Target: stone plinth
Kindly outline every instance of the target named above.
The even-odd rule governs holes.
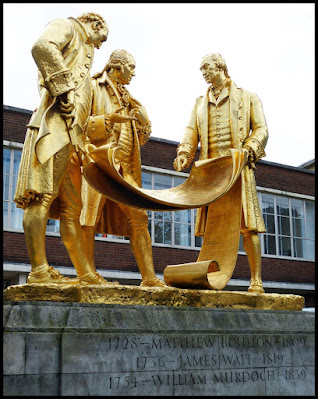
[[[108,304],[136,305],[184,307],[212,308],[243,309],[284,310],[302,310],[304,305],[304,298],[298,295],[264,294],[235,291],[222,291],[190,289],[185,289],[166,287],[143,287],[124,285],[114,285],[101,287],[97,285],[83,286],[80,284],[72,286],[68,285],[46,284],[23,284],[8,287],[4,292],[4,300],[19,301],[45,301]]]
[[[227,309],[163,306],[152,306],[65,302],[31,301],[6,301],[4,305],[4,395],[31,396],[178,396],[255,396],[314,395],[314,314],[298,311],[243,309]]]

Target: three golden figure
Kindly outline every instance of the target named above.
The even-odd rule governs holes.
[[[166,287],[165,283],[156,277],[146,210],[131,206],[115,201],[93,188],[84,176],[83,171],[95,150],[105,148],[110,150],[115,147],[114,166],[123,179],[133,187],[141,188],[141,169],[140,146],[146,144],[151,135],[151,124],[144,106],[129,93],[126,87],[135,75],[135,59],[126,50],[116,50],[112,52],[105,67],[100,73],[90,76],[94,50],[107,40],[108,28],[103,18],[96,13],[86,13],[77,18],[57,19],[48,24],[32,49],[32,54],[38,68],[41,103],[33,114],[28,125],[21,161],[14,201],[24,209],[23,225],[31,266],[28,283],[86,284],[111,285],[96,270],[94,259],[95,233],[103,233],[130,237],[130,244],[142,277],[141,286]],[[263,292],[261,273],[261,252],[258,234],[266,231],[257,197],[254,173],[255,163],[264,155],[268,134],[265,119],[260,101],[256,95],[237,87],[231,79],[224,60],[219,54],[209,54],[202,59],[200,69],[209,87],[205,95],[197,99],[188,125],[177,151],[174,167],[178,172],[190,166],[201,143],[200,161],[230,156],[234,149],[246,154],[246,162],[236,186],[235,196],[239,197],[237,217],[240,221],[240,228],[251,271],[250,292]],[[62,275],[48,263],[45,250],[45,232],[48,218],[60,219],[60,235],[77,273],[77,278],[68,278]],[[198,208],[195,234],[206,237],[210,234],[209,219],[215,206],[223,207],[228,193],[215,202]],[[230,213],[223,221],[231,220]],[[217,231],[218,221],[212,230]],[[210,186],[213,191],[213,175]]]

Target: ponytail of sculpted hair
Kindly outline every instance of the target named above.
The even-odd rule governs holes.
[[[102,75],[104,71],[108,71],[113,68],[118,70],[122,69],[124,65],[128,62],[128,55],[133,56],[125,50],[119,49],[117,49],[112,52],[106,65],[102,71],[94,75],[93,78],[96,78]]]

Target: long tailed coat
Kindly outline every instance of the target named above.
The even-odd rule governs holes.
[[[32,48],[32,55],[38,67],[39,86],[41,98],[39,107],[35,110],[29,122],[24,144],[14,200],[18,207],[25,209],[29,201],[44,193],[53,194],[53,155],[70,142],[70,136],[65,121],[62,117],[56,97],[75,88],[75,112],[77,116],[77,122],[73,130],[75,139],[80,148],[83,148],[83,128],[90,113],[91,99],[91,78],[89,72],[93,61],[94,49],[93,44],[86,43],[87,36],[83,25],[75,18],[53,20],[47,25],[44,31]]]
[[[97,147],[105,144],[114,143],[118,143],[120,136],[123,124],[116,122],[113,126],[107,125],[105,118],[123,105],[122,99],[115,85],[109,77],[105,70],[99,77],[92,79],[92,89],[93,95],[91,116],[87,125],[87,137],[89,141]],[[101,194],[91,187],[83,176],[82,185],[82,196],[83,206],[80,219],[81,224],[85,226],[96,226],[96,232],[100,233],[127,236],[131,235],[126,216],[114,201],[107,199],[101,210],[101,215],[98,219],[98,212],[102,199],[105,200]],[[129,167],[129,174],[132,178],[134,184],[141,187],[141,165],[140,146],[144,145],[150,138],[151,126],[150,122],[142,128],[136,121],[131,121],[133,140],[133,149],[130,160]],[[130,97],[128,110],[142,105],[135,99]]]
[[[237,149],[242,148],[252,148],[257,160],[265,156],[265,148],[268,138],[268,132],[266,122],[261,103],[257,95],[238,87],[231,81],[229,93],[230,107],[230,125],[232,142],[233,148]],[[205,95],[198,98],[192,112],[189,123],[187,127],[181,143],[178,148],[178,153],[185,151],[189,153],[191,158],[194,158],[199,142],[201,143],[200,159],[208,159],[208,100],[209,102],[208,91]],[[245,225],[248,230],[253,230],[259,232],[265,232],[266,230],[258,200],[257,195],[255,178],[253,169],[246,165],[242,171],[242,206]],[[198,210],[195,235],[204,235],[205,222],[207,207],[203,207]]]

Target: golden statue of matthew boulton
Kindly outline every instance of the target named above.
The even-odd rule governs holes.
[[[85,251],[83,234],[79,219],[82,207],[81,194],[82,177],[81,172],[82,157],[85,151],[84,144],[84,128],[91,111],[91,81],[90,70],[93,62],[94,48],[99,48],[108,37],[108,27],[103,18],[95,13],[86,13],[77,18],[57,19],[50,22],[32,48],[32,54],[39,71],[40,104],[33,114],[29,123],[24,144],[14,200],[24,211],[23,224],[25,237],[31,264],[31,271],[28,277],[28,283],[89,284],[106,284],[105,280],[93,270]],[[74,279],[63,276],[47,262],[45,247],[45,233],[48,218],[60,219],[60,235],[79,277]]]

